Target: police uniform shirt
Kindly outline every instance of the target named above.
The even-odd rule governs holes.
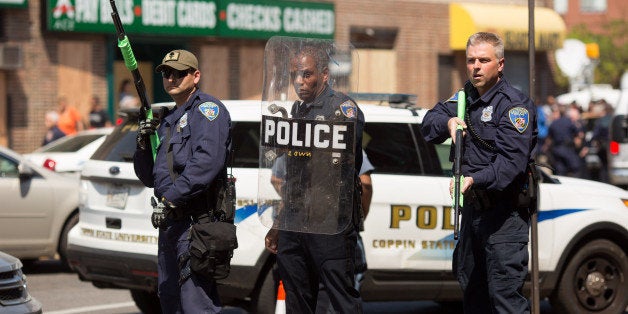
[[[563,116],[558,119],[551,124],[549,128],[549,136],[553,141],[555,146],[565,146],[574,147],[574,139],[580,131],[578,127],[573,123],[569,117]]]
[[[196,90],[186,103],[172,111],[162,120],[158,130],[160,142],[153,168],[151,150],[137,150],[134,157],[136,173],[143,183],[150,187],[154,187],[155,195],[159,198],[164,197],[169,201],[178,206],[190,201],[202,201],[203,196],[196,199],[223,170],[226,164],[227,152],[231,145],[230,132],[231,118],[226,108],[218,99]],[[167,160],[167,152],[170,148],[172,152],[172,163],[176,178],[173,183]]]
[[[462,170],[463,175],[473,177],[473,188],[503,191],[524,174],[528,162],[532,160],[537,140],[537,130],[536,111],[534,105],[528,97],[520,91],[513,87],[502,77],[500,81],[488,91],[480,97],[476,89],[467,81],[465,88],[467,99],[467,116],[465,120],[467,125],[471,124],[481,141],[471,135],[468,127],[465,131]],[[453,97],[446,101],[440,102],[427,113],[423,121],[422,131],[426,140],[435,143],[441,143],[451,136],[446,125],[449,119],[456,116],[457,110],[457,99]],[[482,144],[481,140],[490,145],[493,149]]]
[[[350,203],[354,209],[356,205],[352,197],[355,193],[355,186],[348,183],[358,179],[357,175],[362,163],[361,145],[364,120],[363,114],[354,101],[346,95],[335,91],[328,86],[324,90],[315,100],[308,104],[298,101],[294,103],[290,115],[295,119],[327,121],[355,121],[355,143],[353,160],[346,160],[351,155],[343,154],[341,159],[336,165],[332,161],[332,152],[315,152],[311,155],[299,156],[288,153],[285,158],[285,183],[282,190],[285,207],[297,211],[306,210],[310,213],[299,218],[291,217],[295,221],[299,219],[310,219],[322,224],[327,220],[335,220],[334,215],[328,215],[324,212],[331,210],[339,210],[342,218],[336,220],[351,219],[343,216]],[[348,178],[354,179],[348,182]]]

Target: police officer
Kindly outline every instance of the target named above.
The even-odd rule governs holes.
[[[496,34],[481,32],[469,36],[466,51],[467,81],[464,87],[467,97],[466,116],[464,120],[457,118],[457,102],[453,99],[439,103],[425,115],[422,130],[427,141],[440,144],[449,137],[454,137],[457,124],[464,127],[462,173],[464,177],[462,192],[466,195],[462,212],[461,235],[453,255],[453,271],[461,286],[464,295],[463,304],[465,313],[529,313],[529,303],[521,291],[527,273],[528,257],[529,202],[525,200],[527,166],[533,159],[537,138],[537,124],[534,105],[528,97],[510,85],[503,76],[504,62],[504,43]]]
[[[271,229],[265,238],[266,248],[277,255],[279,274],[283,281],[286,294],[286,312],[291,313],[315,313],[320,283],[327,292],[334,311],[340,313],[362,313],[359,292],[354,288],[355,258],[359,219],[359,185],[349,187],[354,190],[353,215],[348,226],[338,234],[319,234]],[[334,121],[355,121],[355,164],[346,175],[351,176],[359,182],[358,173],[362,163],[361,138],[364,122],[363,114],[354,101],[345,94],[335,91],[329,85],[329,57],[323,49],[314,45],[305,45],[296,55],[295,67],[292,71],[295,90],[301,101],[296,101],[291,110],[292,116],[299,119]],[[303,177],[324,176],[324,173],[314,173],[317,167],[308,167],[306,171],[301,171],[303,163],[295,157],[285,156],[286,178],[280,191],[284,195],[298,189],[291,189],[292,178],[304,183]],[[323,184],[330,183],[313,179],[311,181]],[[319,168],[318,172],[325,172],[325,169]],[[307,208],[296,209],[307,211]],[[312,160],[304,162],[316,162]]]
[[[169,111],[161,120],[157,133],[161,142],[154,163],[148,138],[151,133],[155,132],[155,121],[142,119],[138,133],[138,147],[134,156],[134,165],[136,174],[147,187],[153,187],[157,200],[153,217],[153,224],[159,228],[158,259],[158,292],[163,313],[216,313],[222,310],[215,282],[189,272],[189,265],[179,265],[178,258],[188,251],[189,247],[188,231],[198,215],[207,212],[211,203],[215,203],[215,196],[210,193],[212,183],[226,176],[226,162],[231,142],[230,127],[231,121],[229,113],[221,102],[214,97],[199,91],[198,84],[201,77],[197,59],[191,52],[184,50],[173,50],[165,55],[161,64],[156,67],[156,71],[162,73],[164,89],[176,103],[176,107]]]
[[[556,174],[561,175],[580,177],[582,175],[583,161],[578,152],[582,148],[582,144],[584,139],[584,133],[578,125],[579,121],[579,110],[570,106],[565,111],[563,115],[558,119],[552,122],[549,128],[548,137],[551,142],[551,153],[554,167],[556,170]]]

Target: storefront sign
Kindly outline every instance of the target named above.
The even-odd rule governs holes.
[[[333,38],[335,29],[335,14],[333,4],[325,3],[247,0],[235,0],[231,1],[221,1],[219,25],[219,33],[221,37],[258,38],[265,39],[277,35],[292,36],[296,37]]]
[[[212,36],[236,38],[254,38],[265,39],[275,35],[324,38],[333,38],[335,29],[335,14],[333,4],[329,3],[295,2],[281,1],[229,0],[115,0],[116,6],[126,32],[139,34],[189,36]],[[52,31],[99,33],[113,33],[114,29],[111,14],[110,0],[47,0],[47,28]]]
[[[131,33],[181,35],[199,36],[216,34],[216,27],[217,5],[216,1],[206,0],[116,0],[116,6],[126,32]],[[48,0],[48,8],[47,17],[49,30],[57,31],[80,32],[111,33],[115,31],[111,15],[112,10],[109,0]]]
[[[507,30],[497,33],[502,37],[506,49],[511,50],[528,50],[528,31],[519,31],[521,32]],[[535,32],[535,50],[549,51],[557,49],[562,46],[563,36],[557,32]]]
[[[28,3],[27,0],[0,0],[0,8],[26,8],[28,7]]]
[[[528,51],[528,18],[529,12],[527,7],[504,4],[462,3],[451,3],[449,7],[450,17],[450,49],[455,50],[465,50],[468,37],[476,32],[483,31],[496,33],[503,39],[506,50],[523,51]],[[551,51],[561,47],[566,33],[566,27],[562,17],[553,10],[545,7],[536,7],[534,11],[535,29],[535,49],[539,51]]]

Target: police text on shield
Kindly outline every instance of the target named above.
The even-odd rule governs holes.
[[[352,152],[354,148],[354,122],[348,121],[329,121],[286,119],[278,117],[266,116],[262,116],[262,145],[268,147],[294,149],[305,151],[311,151],[318,150],[340,152]]]

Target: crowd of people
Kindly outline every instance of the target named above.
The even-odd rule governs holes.
[[[111,118],[97,95],[93,95],[90,99],[90,110],[86,119],[75,106],[71,105],[67,97],[62,95],[58,97],[56,110],[50,110],[45,113],[44,120],[46,131],[42,142],[42,146],[65,136],[75,134],[80,131],[87,129],[92,129],[112,126]],[[139,102],[137,97],[128,92],[121,92],[129,90],[132,86],[130,80],[124,80],[121,86],[121,90],[119,102],[120,109],[135,107],[139,107]]]
[[[548,165],[553,174],[597,180],[608,183],[607,154],[609,142],[609,127],[614,111],[613,107],[604,100],[591,101],[586,111],[575,103],[561,104],[552,96],[548,96],[544,103],[537,104],[539,149],[537,153],[537,161],[542,164]]]

